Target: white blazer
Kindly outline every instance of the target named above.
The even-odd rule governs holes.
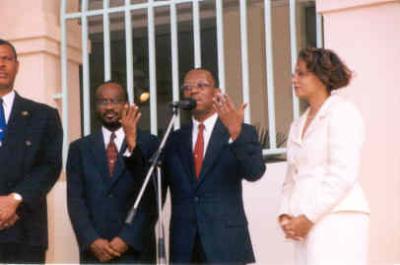
[[[303,214],[313,222],[317,222],[320,218],[329,213],[343,211],[356,211],[369,213],[369,207],[363,192],[358,182],[359,163],[362,144],[364,140],[364,127],[360,112],[353,106],[334,92],[323,104],[307,129],[303,138],[301,136],[309,109],[298,119],[293,122],[290,129],[287,146],[287,161],[288,165],[286,177],[283,187],[283,197],[281,205],[280,214],[287,214],[295,216]]]

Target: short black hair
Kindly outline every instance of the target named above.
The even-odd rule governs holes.
[[[96,91],[96,97],[97,95],[97,91],[101,85],[102,86],[108,84],[115,84],[121,87],[121,89],[123,93],[123,97],[124,101],[128,102],[128,95],[126,89],[124,89],[124,87],[118,82],[114,80],[108,80],[106,81],[101,83],[97,86]]]
[[[13,44],[10,43],[10,42],[3,39],[0,39],[0,46],[2,45],[6,45],[10,47],[12,50],[13,54],[15,58],[15,60],[19,59],[17,57],[17,53],[15,48]]]

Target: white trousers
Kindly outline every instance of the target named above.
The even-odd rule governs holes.
[[[364,213],[356,212],[339,212],[330,214],[324,217],[315,224],[304,241],[295,241],[295,257],[297,265],[366,265],[368,252],[368,237],[369,215]]]

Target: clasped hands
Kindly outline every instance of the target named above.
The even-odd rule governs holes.
[[[19,217],[16,212],[17,208],[18,208],[19,204],[12,196],[13,195],[2,195],[4,196],[0,196],[0,231],[11,227],[18,221]]]
[[[91,246],[90,244],[90,249],[95,256],[97,257],[100,262],[107,262],[115,258],[119,257],[128,250],[128,246],[120,237],[116,237],[109,241],[103,238],[99,238],[92,242]]]
[[[248,104],[242,103],[239,108],[236,108],[232,99],[228,95],[218,92],[213,99],[214,104],[213,105],[214,110],[217,112],[219,117],[221,121],[227,129],[233,141],[240,135],[244,114],[244,110]]]
[[[284,233],[286,238],[298,241],[302,240],[306,237],[313,225],[313,223],[304,215],[296,216],[296,217],[284,214],[280,216],[279,217],[279,223]]]

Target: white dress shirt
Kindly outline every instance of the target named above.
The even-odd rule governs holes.
[[[115,134],[114,142],[116,145],[118,152],[120,151],[125,137],[125,135],[122,127],[120,128],[114,132]],[[102,132],[104,140],[105,148],[106,150],[110,140],[110,139],[112,132],[103,126],[102,127]]]
[[[204,142],[204,146],[203,157],[205,156],[206,152],[209,142],[212,132],[215,126],[216,122],[218,118],[218,114],[216,113],[215,113],[204,121],[202,123],[203,123],[205,127],[203,133]],[[194,150],[196,142],[199,129],[198,127],[200,123],[200,122],[196,120],[193,117],[192,122],[193,120],[192,139],[192,150]]]
[[[8,93],[2,97],[3,101],[3,105],[5,117],[6,123],[7,125],[10,117],[11,112],[15,97],[15,92],[13,89],[12,91]]]

